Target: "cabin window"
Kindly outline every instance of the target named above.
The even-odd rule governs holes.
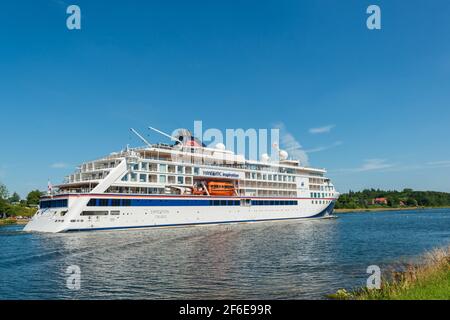
[[[159,178],[159,182],[162,183],[166,183],[166,176],[162,175],[160,175]]]
[[[164,164],[160,164],[159,166],[159,170],[162,174],[163,173],[167,172],[167,165]]]
[[[139,181],[142,182],[146,182],[147,180],[147,175],[145,174],[140,174],[140,176]]]
[[[144,162],[142,163],[141,164],[141,170],[144,171],[148,171],[148,163]]]
[[[182,174],[184,172],[183,168],[184,170],[183,166],[178,166],[177,168],[177,172]]]
[[[182,176],[178,176],[177,179],[178,184],[183,184],[184,182],[184,178]]]
[[[81,216],[97,216],[108,215],[108,211],[83,211],[81,214]]]

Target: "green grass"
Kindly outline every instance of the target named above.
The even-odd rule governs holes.
[[[443,270],[442,272],[438,272],[434,274],[427,280],[419,281],[413,285],[408,289],[397,293],[392,295],[390,299],[403,300],[450,300],[450,270]]]
[[[347,300],[450,300],[450,247],[446,249],[435,250],[423,256],[422,264],[409,265],[404,272],[393,272],[382,280],[382,285],[380,289],[371,289],[363,288],[349,292],[343,289],[339,290],[334,294],[327,296],[332,299]]]

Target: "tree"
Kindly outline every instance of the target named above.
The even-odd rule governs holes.
[[[0,218],[2,218],[6,217],[8,209],[9,209],[9,206],[5,199],[0,198]]]
[[[1,183],[0,184],[0,199],[7,199],[9,194],[9,193],[5,185]]]
[[[40,198],[42,195],[41,191],[37,190],[32,190],[27,196],[27,204],[30,205],[38,205],[40,200]]]
[[[17,192],[12,193],[14,194],[7,200],[11,203],[19,203],[21,199]]]
[[[418,206],[418,202],[413,198],[408,198],[406,204],[409,206],[414,206],[414,207]]]

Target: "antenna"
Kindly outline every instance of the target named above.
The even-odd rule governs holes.
[[[130,128],[130,131],[134,133],[137,137],[150,147],[152,147],[152,145],[142,136],[134,129],[132,128]]]
[[[172,141],[176,141],[180,143],[181,145],[182,143],[183,142],[178,139],[157,129],[150,126],[148,127],[151,131],[152,130],[171,139]]]

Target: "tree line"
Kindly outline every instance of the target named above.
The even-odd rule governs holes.
[[[350,191],[347,193],[341,194],[336,204],[336,209],[353,209],[377,207],[391,207],[395,208],[400,207],[441,207],[450,206],[450,193],[430,191],[415,191],[412,189],[405,189],[401,191],[392,190],[388,191],[377,189],[364,189],[366,190],[356,192]],[[381,203],[373,204],[374,200],[381,198],[386,198],[386,203]]]
[[[0,183],[0,218],[4,218],[22,216],[32,216],[36,211],[37,206],[42,195],[42,192],[38,190],[34,190],[28,193],[25,199],[22,199],[16,191],[11,196],[7,188],[4,184]]]
[[[366,189],[362,191],[351,191],[340,195],[335,207],[338,209],[352,209],[382,207],[390,207],[394,208],[401,207],[439,207],[450,206],[450,193],[430,191],[415,191],[412,189],[405,189],[401,191],[391,190],[387,191],[378,189]],[[22,199],[16,191],[11,196],[8,190],[4,184],[0,183],[0,218],[14,217],[19,216],[32,216],[36,211],[36,207],[38,206],[42,192],[38,190],[34,190],[28,193],[25,199]],[[387,203],[381,203],[373,204],[374,199],[385,198]]]

